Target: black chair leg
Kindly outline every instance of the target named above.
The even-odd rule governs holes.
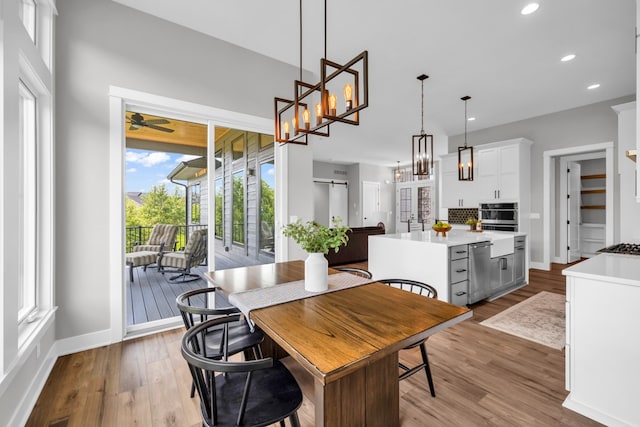
[[[427,379],[432,397],[436,397],[435,392],[432,376],[429,363],[425,345],[424,341],[423,343],[420,344],[420,348],[424,365],[427,378]]]
[[[300,424],[298,416],[296,412],[289,417],[290,421],[292,427],[300,427]]]

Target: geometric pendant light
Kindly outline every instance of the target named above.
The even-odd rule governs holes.
[[[327,1],[324,0],[324,55],[320,62],[320,81],[314,84],[302,81],[302,0],[299,0],[299,55],[300,59],[299,70],[299,79],[294,81],[294,94],[293,99],[274,97],[274,107],[275,141],[284,144],[290,143],[307,145],[309,135],[330,137],[329,128],[331,124],[340,123],[359,125],[359,112],[368,107],[368,51],[364,51],[349,61],[343,64],[332,61],[327,58]],[[338,102],[338,93],[344,93],[344,104]]]
[[[426,134],[424,130],[424,80],[428,78],[426,74],[421,74],[416,78],[421,81],[422,92],[421,93],[421,130],[419,135],[412,135],[412,170],[414,176],[426,176],[431,175],[433,168],[433,135]]]
[[[467,147],[467,101],[472,98],[469,96],[465,96],[461,98],[465,104],[465,122],[464,145],[463,147],[458,147],[458,181],[474,181],[473,169],[475,165],[474,163],[473,148],[472,146]]]

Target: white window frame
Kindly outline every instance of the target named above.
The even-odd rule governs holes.
[[[34,319],[32,315],[38,310],[37,262],[38,240],[38,160],[38,140],[37,133],[38,113],[37,96],[25,81],[20,79],[18,84],[19,102],[19,122],[20,168],[18,189],[19,193],[19,222],[20,238],[18,242],[19,262],[19,283],[18,324]]]
[[[38,5],[35,0],[21,0],[19,8],[19,17],[32,41],[36,44],[36,35],[38,23],[37,20],[38,9]]]
[[[18,76],[19,80],[18,86],[24,85],[35,98],[35,145],[33,149],[35,156],[35,168],[20,165],[19,174],[20,186],[24,183],[34,194],[29,195],[35,199],[30,206],[38,207],[30,212],[28,208],[26,214],[31,217],[25,219],[23,206],[20,213],[21,226],[30,220],[32,228],[26,235],[35,245],[34,266],[25,265],[24,268],[34,268],[27,273],[23,270],[22,261],[20,265],[19,280],[21,285],[28,286],[23,278],[34,283],[35,306],[27,310],[20,310],[17,317],[18,335],[18,348],[21,355],[34,342],[38,333],[49,320],[55,311],[54,298],[54,204],[53,200],[54,188],[53,121],[53,100],[51,91],[23,53],[19,52],[18,58],[19,70]],[[31,249],[22,241],[19,244],[21,253]],[[26,236],[21,229],[19,235],[21,240]],[[18,88],[19,92],[25,89]]]

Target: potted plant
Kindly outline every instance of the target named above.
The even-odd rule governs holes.
[[[472,231],[476,230],[476,226],[478,221],[476,218],[468,218],[465,224],[470,226],[470,231]]]
[[[331,228],[326,227],[313,221],[303,223],[300,219],[283,227],[283,235],[291,238],[303,248],[309,255],[305,261],[305,289],[314,292],[322,291],[328,289],[328,263],[324,255],[328,253],[331,248],[338,253],[340,246],[347,245],[348,239],[347,233],[351,229],[347,226],[341,226],[341,219],[337,217],[334,221],[335,226]]]

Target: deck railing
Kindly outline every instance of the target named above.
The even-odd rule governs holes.
[[[134,245],[139,244],[144,244],[148,239],[153,226],[131,226],[126,228],[126,252],[131,252]],[[194,231],[200,229],[207,228],[207,224],[196,224],[192,225],[178,225],[178,229],[175,244],[173,248],[164,248],[167,250],[180,250],[185,247],[187,240],[187,228],[189,236]]]

